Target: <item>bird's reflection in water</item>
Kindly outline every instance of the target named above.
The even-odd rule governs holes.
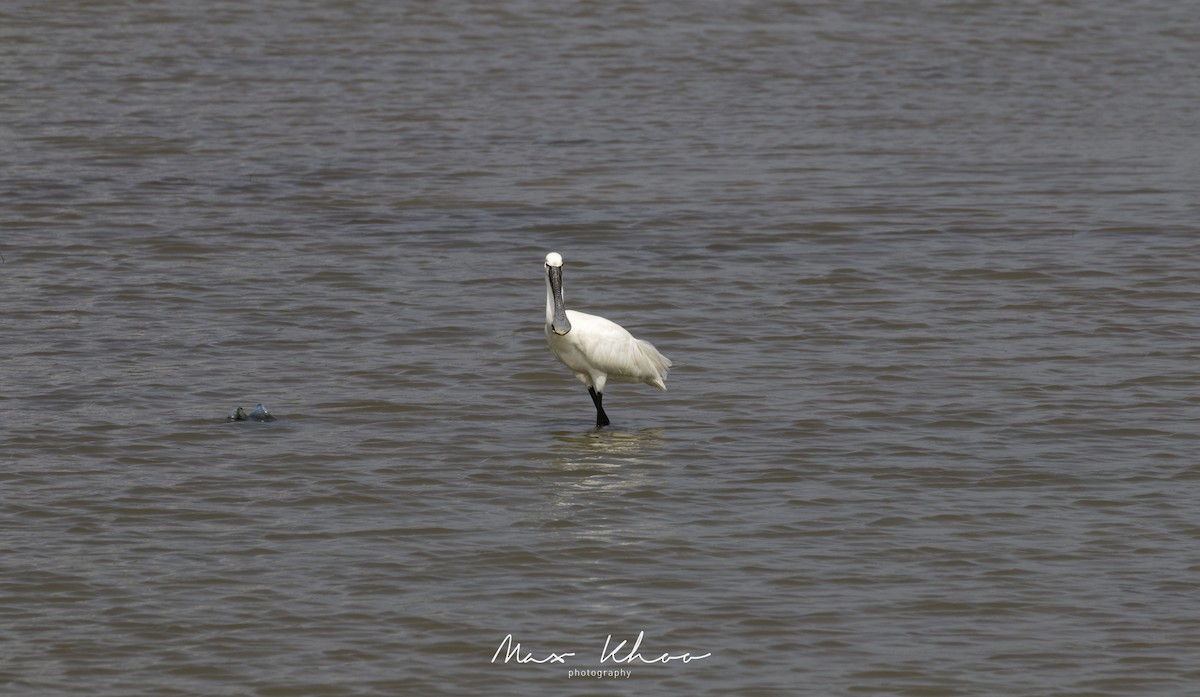
[[[606,475],[611,475],[624,466],[644,465],[653,466],[662,464],[661,460],[655,457],[663,438],[664,428],[652,428],[635,431],[595,430],[584,433],[565,433],[554,435],[556,442],[551,448],[551,463],[556,471],[563,474],[577,472],[582,475],[590,474],[589,470],[598,470]]]
[[[635,431],[598,430],[585,433],[557,434],[549,452],[548,502],[542,526],[568,530],[573,538],[610,544],[628,544],[646,533],[645,527],[656,523],[643,515],[632,514],[630,495],[653,496],[662,477],[665,460],[661,457],[664,429],[652,428]]]
[[[630,431],[624,431],[610,428],[589,430],[585,432],[560,432],[553,435],[557,442],[553,447],[557,453],[567,449],[592,453],[635,454],[661,442],[666,429],[659,427],[654,427]]]
[[[572,608],[582,613],[605,617],[624,617],[629,610],[628,588],[613,579],[622,579],[641,570],[660,548],[652,542],[669,536],[668,517],[655,510],[660,501],[656,498],[668,474],[664,429],[654,428],[633,431],[597,430],[584,433],[557,433],[546,453],[544,488],[546,494],[538,511],[536,525],[547,547],[557,549],[554,559],[570,563],[587,593],[572,597]]]

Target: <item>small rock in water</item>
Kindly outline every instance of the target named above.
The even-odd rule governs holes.
[[[252,421],[269,422],[275,421],[276,419],[260,402],[253,411],[248,414],[247,418]]]
[[[255,409],[250,412],[246,412],[245,409],[239,406],[228,414],[227,421],[244,421],[269,422],[277,421],[276,419],[262,404],[258,404]]]

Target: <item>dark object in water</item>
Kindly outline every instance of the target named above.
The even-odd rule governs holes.
[[[226,421],[241,421],[272,422],[277,420],[262,404],[258,404],[254,410],[250,412],[246,412],[244,408],[238,407],[229,413]]]

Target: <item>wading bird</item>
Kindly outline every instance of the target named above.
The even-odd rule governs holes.
[[[647,341],[637,339],[621,326],[603,317],[565,309],[563,294],[562,271],[563,260],[560,254],[552,252],[545,257],[546,289],[546,334],[551,354],[574,373],[575,377],[587,387],[596,409],[596,425],[602,428],[610,423],[602,405],[603,394],[607,381],[645,383],[666,391],[665,379],[672,363]]]

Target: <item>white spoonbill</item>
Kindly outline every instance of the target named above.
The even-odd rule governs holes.
[[[621,326],[603,317],[565,309],[563,295],[562,272],[563,259],[559,253],[551,252],[545,257],[546,287],[546,335],[551,353],[562,363],[587,387],[596,409],[597,428],[610,424],[602,405],[604,389],[609,380],[616,382],[645,383],[666,391],[665,379],[672,363],[647,341],[637,339]]]

